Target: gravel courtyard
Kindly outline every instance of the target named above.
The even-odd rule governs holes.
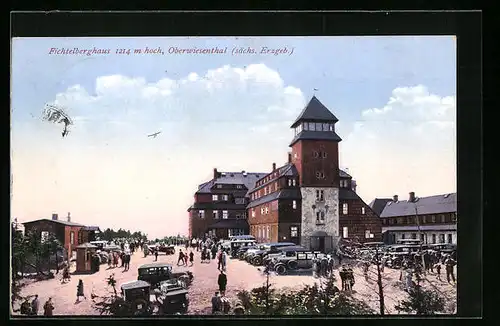
[[[124,283],[137,279],[137,270],[140,265],[154,262],[154,256],[143,257],[142,251],[137,251],[132,256],[129,271],[123,272],[123,268],[114,268],[108,269],[108,265],[101,265],[100,271],[94,274],[86,275],[72,275],[70,283],[61,284],[61,273],[51,280],[32,282],[24,286],[21,291],[21,296],[25,296],[39,294],[40,308],[39,314],[43,314],[42,305],[51,296],[55,306],[54,315],[100,315],[92,306],[91,292],[98,296],[107,296],[113,290],[107,286],[106,278],[114,273],[118,288]],[[160,254],[157,261],[174,265],[174,271],[192,270],[195,279],[189,289],[190,304],[188,313],[196,315],[203,314],[209,314],[211,310],[211,298],[214,292],[218,290],[217,281],[218,272],[216,261],[212,260],[209,264],[200,262],[200,254],[194,250],[195,256],[194,266],[188,267],[177,267],[177,255],[170,255]],[[227,267],[227,277],[228,281],[226,295],[231,300],[235,300],[237,292],[244,289],[249,290],[256,287],[262,286],[267,278],[257,268],[239,260],[228,260]],[[386,308],[386,314],[396,314],[394,307],[398,302],[406,296],[400,285],[399,279],[400,271],[386,268],[383,279]],[[378,295],[376,291],[376,280],[375,267],[372,265],[368,282],[364,280],[363,274],[359,268],[355,269],[356,283],[354,287],[354,295],[367,303],[378,312]],[[289,275],[279,276],[272,274],[271,282],[275,288],[284,289],[299,289],[307,284],[311,285],[319,280],[309,274],[303,275]],[[449,304],[449,312],[453,313],[456,309],[456,287],[445,282],[437,280],[435,274],[427,274],[423,287],[432,287],[441,293],[447,300]],[[83,280],[87,300],[76,301],[77,284],[79,279]],[[336,270],[337,279],[340,284],[340,278]],[[177,247],[176,253],[182,248]]]

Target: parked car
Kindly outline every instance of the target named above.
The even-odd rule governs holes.
[[[301,246],[289,246],[287,247],[279,248],[282,249],[278,252],[274,252],[265,254],[263,257],[262,265],[266,265],[271,261],[276,258],[279,258],[283,256],[283,255],[289,257],[294,257],[297,251],[305,251],[309,250]]]
[[[138,279],[150,283],[152,287],[156,288],[160,283],[160,282],[174,279],[183,282],[187,288],[191,284],[193,279],[193,275],[190,271],[180,272],[173,272],[172,265],[168,264],[160,263],[144,264],[138,268]]]
[[[130,314],[137,315],[150,315],[152,312],[152,308],[150,300],[150,285],[148,282],[140,280],[136,281],[128,282],[121,285],[121,290],[122,296],[127,305],[128,306],[124,308],[129,310]]]
[[[282,242],[280,243],[272,243],[263,245],[263,249],[255,252],[254,253],[249,262],[253,265],[258,266],[262,265],[264,256],[265,255],[267,254],[280,253],[282,248],[293,246],[298,246],[294,243],[288,242]]]
[[[237,251],[236,253],[236,257],[241,260],[244,260],[244,256],[248,250],[252,249],[256,249],[257,247],[254,243],[253,245],[245,246],[240,247]]]
[[[175,254],[175,246],[171,245],[159,245],[157,248],[159,252],[163,252],[167,255],[171,255]]]
[[[254,240],[234,240],[229,243],[229,248],[228,248],[231,258],[237,258],[237,254],[239,249],[242,247],[248,247],[253,245],[257,242]]]
[[[185,313],[188,311],[189,301],[188,291],[183,288],[171,286],[160,292],[162,293],[156,299],[159,304],[159,315],[172,314]]]
[[[298,250],[296,251],[286,251],[282,252],[280,257],[275,257],[273,260],[272,269],[274,269],[278,275],[283,275],[287,273],[287,271],[294,270],[303,270],[312,269],[315,259],[320,259],[326,256],[321,251]]]

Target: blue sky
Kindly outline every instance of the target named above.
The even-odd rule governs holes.
[[[455,191],[455,134],[456,50],[454,37],[404,37],[205,38],[14,38],[12,45],[12,150],[13,189],[12,212],[22,221],[50,215],[54,210],[64,215],[68,211],[81,223],[143,230],[155,236],[187,231],[187,213],[196,185],[209,177],[214,167],[224,170],[267,171],[273,162],[284,163],[292,133],[287,124],[298,115],[317,87],[316,96],[339,118],[338,133],[342,138],[340,165],[348,169],[358,181],[360,194],[367,203],[374,198],[415,191],[423,196]],[[159,54],[123,55],[115,54],[115,49],[158,48],[216,47],[229,49],[227,54]],[[61,138],[61,127],[39,119],[44,104],[49,102],[64,106],[75,123],[68,138]],[[233,47],[253,47],[257,52],[263,47],[293,49],[292,55],[230,54]],[[49,55],[50,48],[76,48],[84,49],[111,49],[110,55]],[[431,182],[424,177],[430,169],[441,182]],[[155,226],[166,221],[175,227],[163,230]],[[147,133],[163,131],[156,139],[146,138]],[[139,217],[151,222],[144,226],[136,226]],[[414,174],[405,170],[409,163],[415,168]],[[393,181],[386,181],[392,174],[400,175]]]

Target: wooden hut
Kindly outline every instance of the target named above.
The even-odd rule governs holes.
[[[92,268],[92,256],[96,253],[97,247],[89,243],[85,243],[80,245],[75,248],[77,253],[76,266],[76,273],[93,273]]]

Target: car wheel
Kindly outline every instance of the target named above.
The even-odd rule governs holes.
[[[262,258],[260,257],[256,257],[252,260],[252,264],[256,266],[260,266],[262,263]]]
[[[298,268],[298,262],[294,260],[290,260],[292,261],[289,261],[287,265],[288,265],[288,268],[294,270]]]
[[[279,265],[275,267],[275,272],[276,270],[277,274],[282,275],[286,274],[286,270],[287,270],[285,265],[279,264],[281,265]]]

